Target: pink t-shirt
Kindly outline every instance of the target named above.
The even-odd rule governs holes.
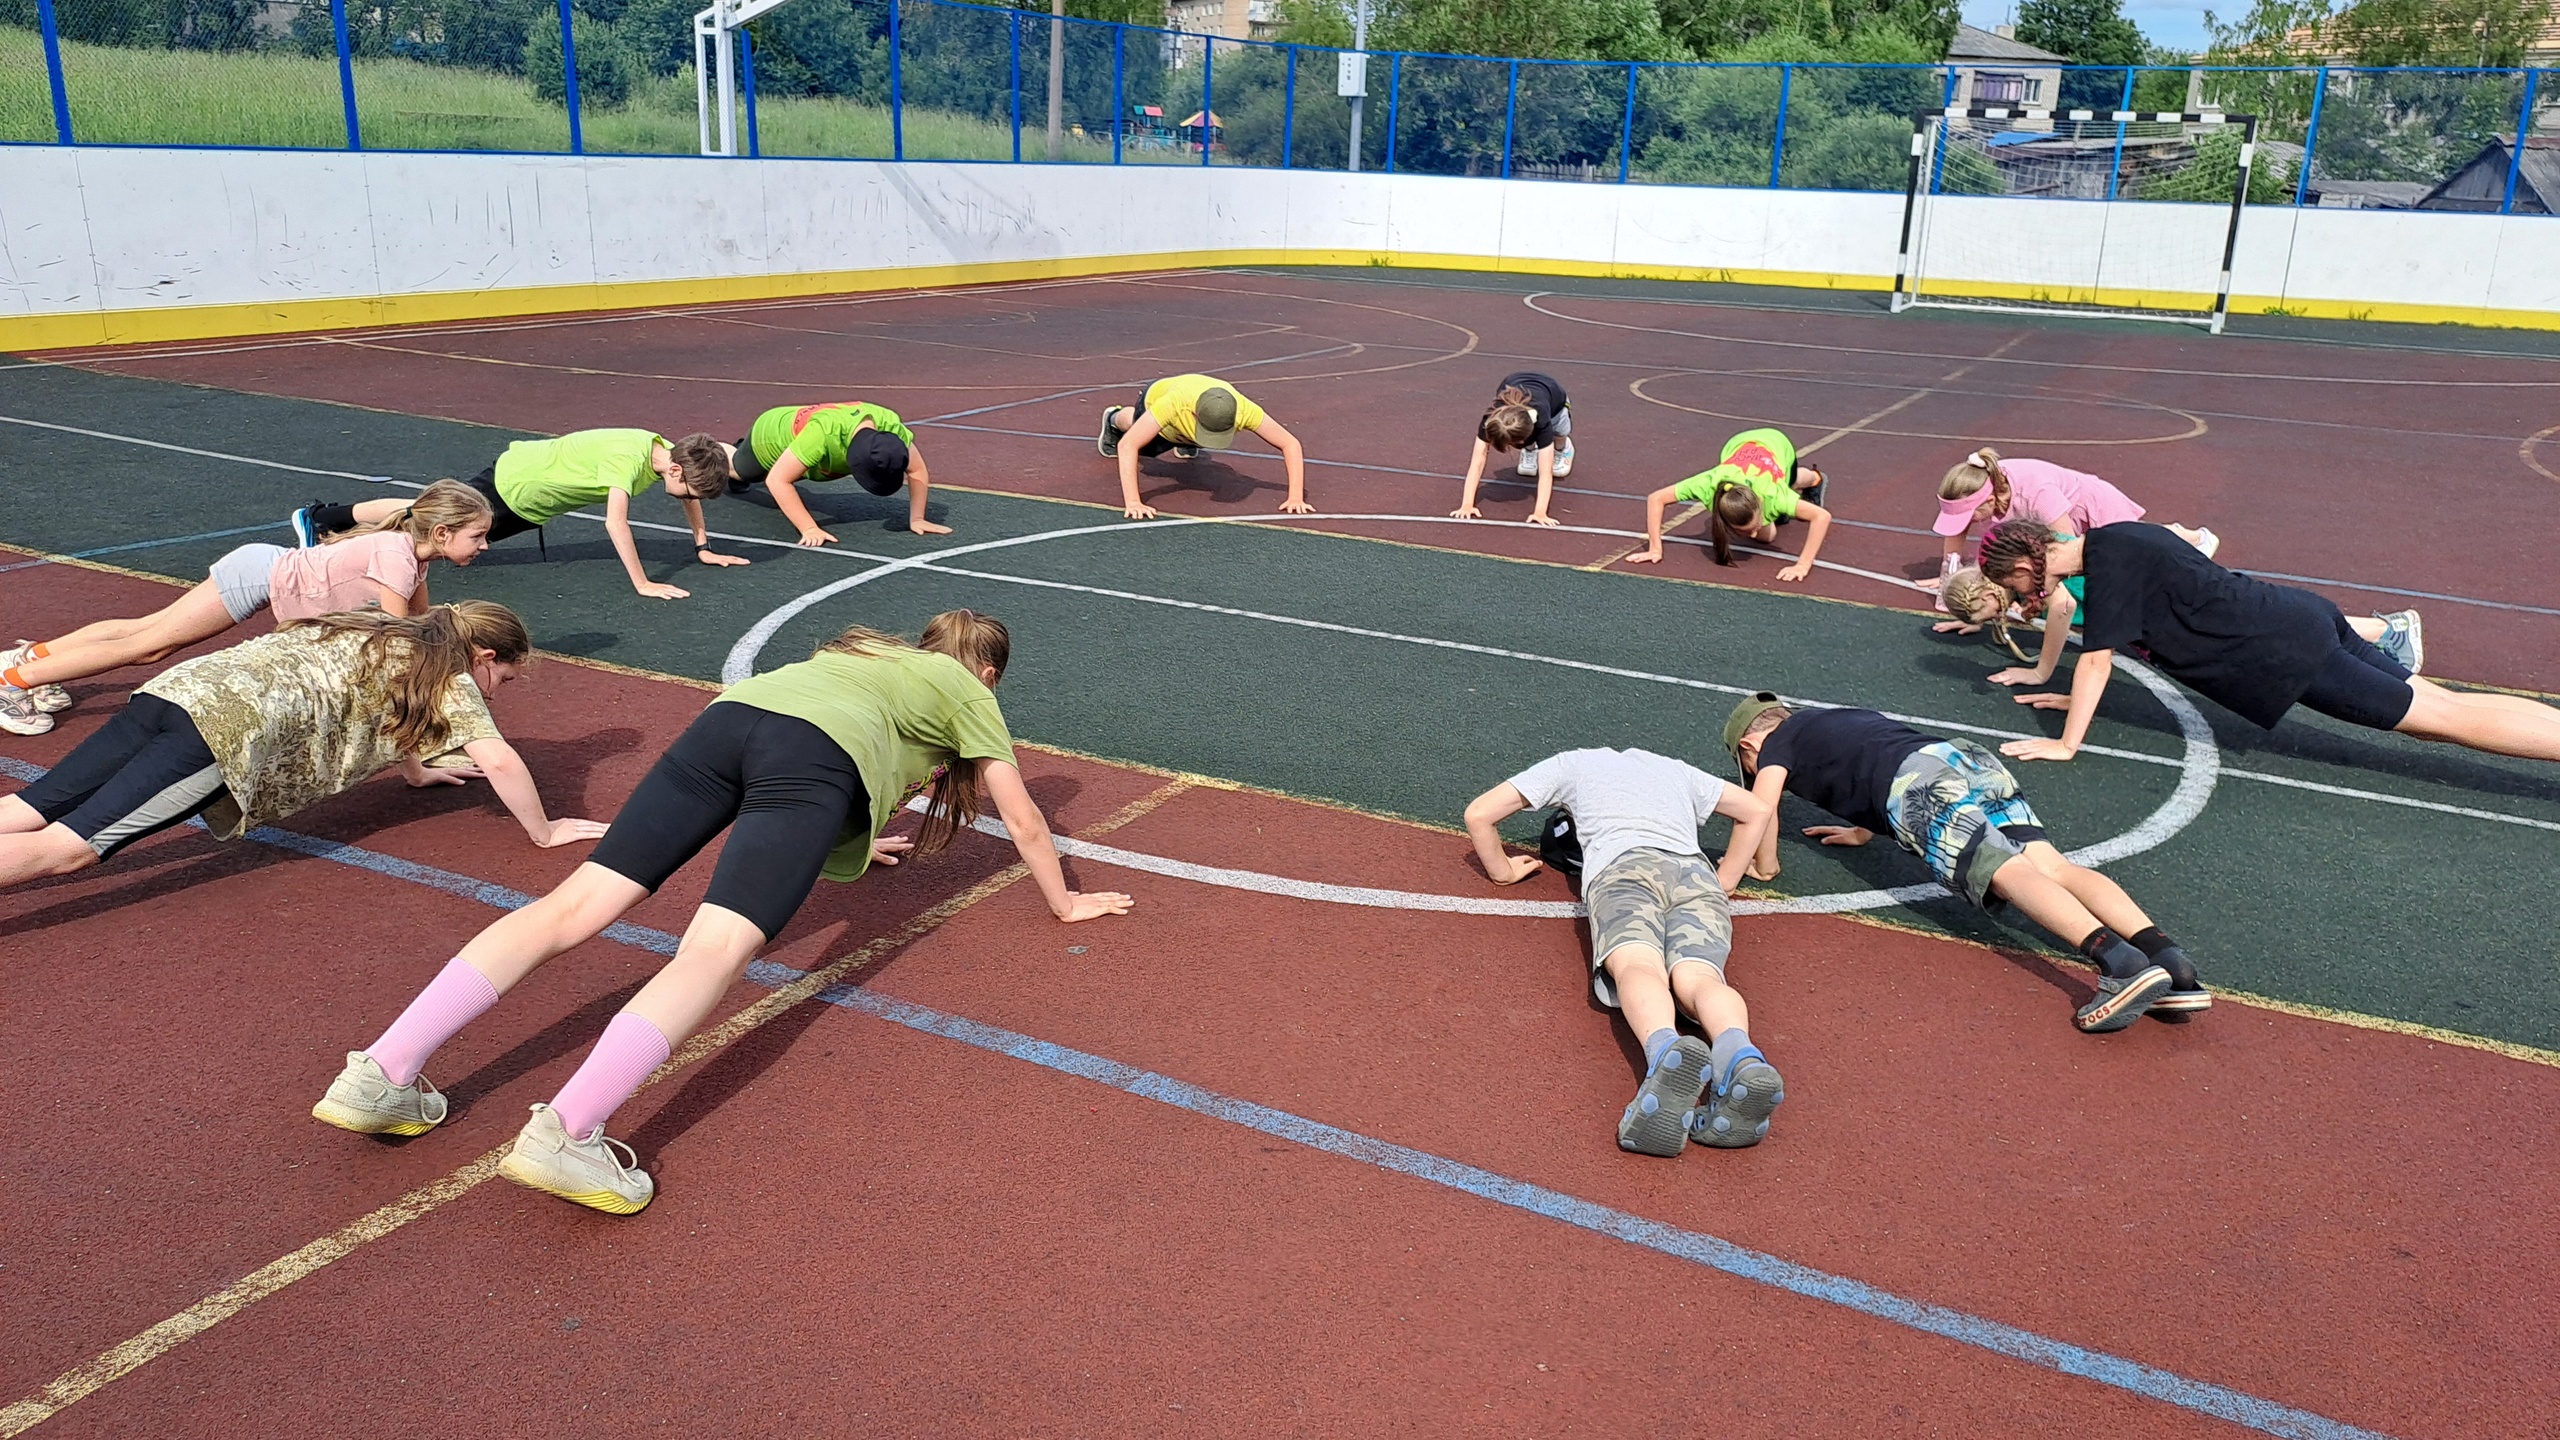
[[[2146,510],[2104,479],[2039,460],[2003,458],[1999,463],[2011,485],[2011,515],[2029,513],[2060,529],[2083,535],[2100,526],[2142,518]],[[1966,533],[1977,534],[1992,522],[1989,514],[1990,492],[1987,488],[1978,496],[1982,503]]]
[[[363,609],[379,604],[377,585],[405,598],[413,596],[422,582],[425,564],[416,557],[414,542],[406,533],[393,530],[306,549],[288,550],[276,563],[270,577],[270,604],[278,626],[328,613]]]

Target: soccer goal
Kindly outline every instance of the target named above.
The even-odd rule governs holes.
[[[2233,250],[2255,156],[2255,115],[1975,107],[1916,113],[1893,311],[1922,306],[2112,316],[2200,324],[2219,334],[2227,311]]]

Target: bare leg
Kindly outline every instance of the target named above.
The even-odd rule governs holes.
[[[2025,855],[2035,869],[2058,883],[2100,922],[2121,937],[2130,937],[2152,926],[2152,921],[2118,884],[2102,873],[2073,864],[2048,842],[2040,840],[2025,846]]]
[[[2387,626],[2378,618],[2367,616],[2365,617],[2348,617],[2348,624],[2359,637],[2369,643],[2377,643],[2387,631]]]
[[[482,975],[502,995],[553,957],[596,936],[649,893],[638,884],[593,862],[586,862],[556,889],[533,903],[498,919],[462,948],[459,957]]]
[[[15,794],[0,798],[0,835],[32,833],[44,829],[47,824],[38,813]]]
[[[136,621],[105,622],[134,628],[113,639],[79,641],[82,631],[48,643],[48,655],[18,667],[30,684],[59,684],[131,665],[153,663],[185,647],[225,632],[234,624],[211,579],[199,583],[155,615]]]
[[[2414,694],[2412,708],[2395,729],[2422,739],[2452,743],[2492,753],[2546,760],[2560,760],[2560,710],[2516,696],[2470,694],[2451,691],[2414,676],[2408,682]]]
[[[1676,1020],[1673,995],[1664,967],[1662,952],[1648,945],[1628,944],[1615,949],[1604,959],[1604,967],[1616,984],[1621,1013],[1640,1043],[1661,1029],[1674,1027]]]
[[[1991,892],[2010,903],[2042,928],[2075,947],[2103,923],[2073,892],[2022,856],[2006,862],[1994,875]]]
[[[1680,1006],[1696,1019],[1705,1034],[1712,1038],[1729,1029],[1748,1029],[1748,1008],[1739,992],[1724,982],[1713,966],[1702,963],[1681,964],[1671,972],[1671,987]]]
[[[34,832],[0,833],[0,889],[37,879],[69,874],[99,864],[99,858],[89,845],[67,827],[57,823]]]
[[[698,908],[681,941],[677,955],[641,989],[624,1010],[648,1021],[672,1042],[679,1042],[698,1028],[742,974],[767,937],[741,914],[707,903]]]

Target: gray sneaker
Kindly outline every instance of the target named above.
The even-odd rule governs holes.
[[[321,1121],[358,1134],[420,1135],[442,1123],[448,1112],[447,1100],[421,1075],[405,1085],[394,1085],[378,1062],[362,1051],[348,1052],[345,1067],[311,1113]]]
[[[1666,1050],[1623,1113],[1616,1135],[1621,1149],[1668,1158],[1682,1154],[1686,1144],[1685,1119],[1705,1090],[1712,1061],[1710,1046],[1694,1037],[1682,1036]]]
[[[46,714],[54,714],[71,708],[74,702],[68,691],[59,684],[41,683],[27,688],[37,710]],[[32,643],[21,639],[13,649],[0,653],[0,670],[28,662]]]
[[[2374,617],[2384,623],[2384,633],[2375,643],[2386,655],[2414,675],[2423,674],[2424,652],[2421,617],[2415,609],[2389,613],[2376,613]]]
[[[1748,1148],[1766,1137],[1773,1112],[1785,1097],[1782,1076],[1755,1048],[1746,1048],[1736,1056],[1729,1073],[1716,1085],[1710,1103],[1693,1110],[1687,1118],[1687,1134],[1696,1143],[1718,1148]]]
[[[54,728],[54,720],[40,708],[29,690],[13,686],[0,685],[0,729],[21,736],[42,735]]]
[[[2130,977],[2100,977],[2094,997],[2075,1012],[2075,1025],[2086,1034],[2108,1033],[2128,1028],[2172,989],[2174,981],[2168,969],[2153,964]]]
[[[1115,426],[1113,418],[1120,407],[1111,405],[1103,410],[1096,443],[1098,453],[1105,458],[1116,458],[1118,441],[1122,432]]]
[[[558,1115],[548,1104],[536,1103],[510,1154],[500,1163],[500,1173],[519,1183],[610,1214],[633,1214],[648,1206],[654,1194],[654,1183],[628,1147],[605,1136],[600,1125],[584,1138],[570,1137]]]

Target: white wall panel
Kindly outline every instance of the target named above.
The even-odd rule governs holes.
[[[465,169],[452,165],[450,156],[371,151],[362,158],[378,284],[383,294],[584,284],[595,279],[586,167],[574,157],[529,157],[534,163]]]
[[[380,289],[373,253],[372,218],[362,155],[334,152],[102,149],[78,151],[80,191],[97,266],[100,303],[106,309],[265,303],[376,294]]]
[[[2486,305],[2503,225],[2514,221],[2473,215],[2305,208],[2298,213],[2286,297],[2351,302],[2362,300],[2421,305],[2476,306]],[[2551,243],[2560,243],[2560,231],[2553,231]]]
[[[2498,219],[2499,242],[2486,304],[2497,309],[2560,312],[2560,218],[2545,216],[2517,217]]]
[[[97,309],[99,292],[76,150],[13,146],[8,152],[9,182],[0,186],[0,316]]]
[[[1499,251],[1506,260],[1554,260],[1601,263],[1614,262],[1621,193],[1626,187],[1575,182],[1517,180],[1503,183]]]

